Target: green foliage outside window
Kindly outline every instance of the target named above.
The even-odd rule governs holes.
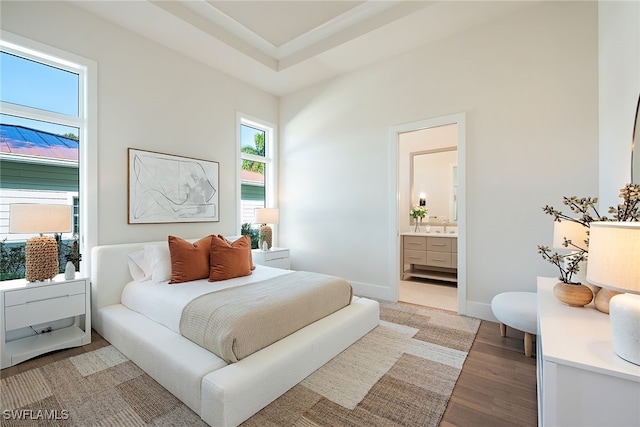
[[[252,249],[258,249],[259,231],[257,228],[253,228],[251,223],[246,223],[242,224],[241,229],[241,235],[249,235],[251,240],[251,245]]]
[[[0,281],[17,279],[25,277],[25,242],[7,243],[6,238],[0,242]],[[78,250],[78,243],[75,239],[66,241],[56,238],[58,242],[58,253],[59,273],[63,273],[65,269],[67,261],[72,261],[76,267],[76,271],[80,271],[80,265],[81,255]]]
[[[265,137],[264,133],[258,133],[254,135],[255,148],[249,145],[241,147],[241,152],[249,154],[261,156],[265,157]],[[264,175],[265,171],[265,163],[261,162],[243,159],[242,162],[242,169],[250,171],[259,173]]]
[[[25,262],[25,243],[17,244],[7,244],[5,239],[0,242],[0,280],[10,280],[20,278],[24,278],[25,274],[24,272]]]

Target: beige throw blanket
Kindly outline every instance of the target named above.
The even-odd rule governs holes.
[[[180,331],[182,335],[217,355],[228,362],[235,362],[350,304],[352,296],[352,288],[348,282],[336,277],[307,272],[294,272],[259,282],[206,294],[191,301],[183,310],[180,322]]]

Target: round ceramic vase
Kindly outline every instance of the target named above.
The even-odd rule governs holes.
[[[578,307],[582,307],[590,303],[593,298],[593,293],[587,286],[580,284],[572,284],[560,282],[554,286],[553,291],[555,297],[561,302],[570,306]]]

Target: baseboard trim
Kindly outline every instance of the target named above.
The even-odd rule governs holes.
[[[498,321],[493,314],[490,304],[472,301],[467,301],[467,310],[466,315],[470,317],[474,317],[480,319],[494,322],[498,322]]]

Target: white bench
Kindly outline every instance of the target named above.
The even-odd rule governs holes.
[[[492,299],[491,304],[492,311],[500,323],[500,332],[503,337],[507,335],[507,326],[524,332],[524,341],[525,355],[530,358],[532,354],[532,335],[537,335],[537,293],[531,292],[505,292],[497,295]]]

